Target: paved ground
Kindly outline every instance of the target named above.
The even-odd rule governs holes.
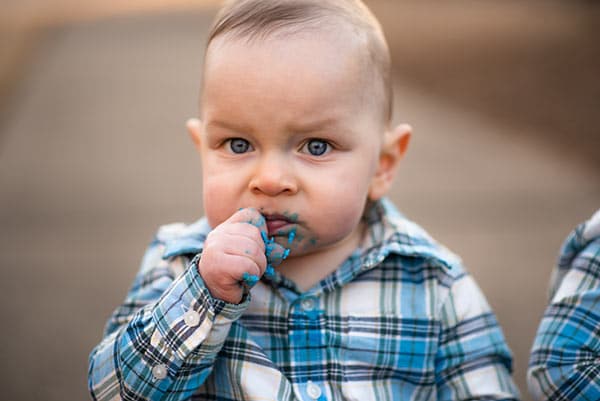
[[[156,226],[168,221],[190,221],[201,214],[199,164],[184,129],[185,118],[196,114],[196,99],[203,41],[209,16],[172,14],[167,16],[123,17],[53,29],[33,55],[11,104],[9,118],[2,122],[0,137],[0,256],[0,301],[4,326],[0,356],[4,362],[0,379],[6,400],[86,400],[87,355],[100,338],[103,324],[113,308],[121,301],[138,266],[139,259]],[[399,206],[449,247],[461,254],[497,312],[516,358],[516,379],[522,389],[529,348],[545,302],[547,283],[560,243],[570,229],[600,206],[600,183],[598,171],[550,145],[542,137],[518,128],[503,126],[420,91],[408,82],[397,82],[396,115],[413,124],[416,134],[391,196]]]

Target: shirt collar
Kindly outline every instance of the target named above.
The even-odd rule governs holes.
[[[429,236],[427,232],[418,225],[408,219],[396,209],[392,202],[385,198],[368,205],[364,218],[367,225],[367,229],[361,245],[361,258],[354,255],[342,268],[348,270],[347,274],[353,276],[361,272],[371,269],[383,261],[388,255],[393,254],[408,257],[430,259],[442,267],[449,269],[460,263],[460,259]],[[211,229],[206,218],[203,218],[190,225],[178,223],[160,227],[157,236],[157,240],[165,244],[164,259],[187,254],[196,254],[202,251],[204,242]]]
[[[369,270],[381,263],[385,258],[392,254],[404,257],[425,259],[445,269],[449,270],[456,266],[461,264],[460,258],[436,241],[421,227],[404,216],[389,199],[384,198],[368,206],[364,218],[367,225],[366,233],[361,246],[362,251],[358,266],[350,269],[358,273]]]
[[[189,225],[178,223],[162,226],[157,233],[157,241],[164,243],[165,248],[162,258],[166,259],[187,254],[196,254],[201,252],[206,238],[211,229],[206,218],[202,218],[194,223]]]

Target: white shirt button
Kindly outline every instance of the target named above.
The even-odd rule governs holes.
[[[301,301],[301,307],[302,307],[304,311],[311,311],[313,310],[315,306],[315,302],[313,298],[306,298]]]
[[[322,392],[319,386],[312,382],[313,381],[308,381],[306,390],[308,395],[310,398],[315,400],[319,398],[321,396]]]
[[[197,312],[193,310],[188,310],[184,315],[184,321],[187,326],[191,327],[195,327],[199,325],[200,323],[200,314]]]
[[[155,379],[160,380],[161,380],[167,377],[167,369],[166,365],[162,364],[158,364],[160,365],[155,365],[152,369],[152,374]]]

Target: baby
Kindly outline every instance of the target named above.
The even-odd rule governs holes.
[[[393,182],[394,173],[409,144],[411,129],[407,124],[391,125],[390,55],[379,24],[365,6],[358,0],[243,0],[227,2],[217,16],[206,47],[200,119],[189,120],[188,129],[202,161],[205,218],[189,226],[180,224],[162,227],[145,256],[130,293],[108,322],[104,339],[90,355],[89,387],[94,399],[203,400],[434,400],[515,399],[519,396],[511,378],[511,356],[495,317],[473,279],[463,268],[459,260],[401,214],[384,197]]]

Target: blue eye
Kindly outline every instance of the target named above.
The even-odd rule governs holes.
[[[246,140],[241,138],[233,138],[228,141],[230,150],[234,153],[239,154],[245,153],[249,151],[251,147],[250,143]]]
[[[330,150],[330,144],[325,141],[317,139],[313,139],[309,141],[305,145],[307,152],[314,156],[321,156],[326,153]]]

